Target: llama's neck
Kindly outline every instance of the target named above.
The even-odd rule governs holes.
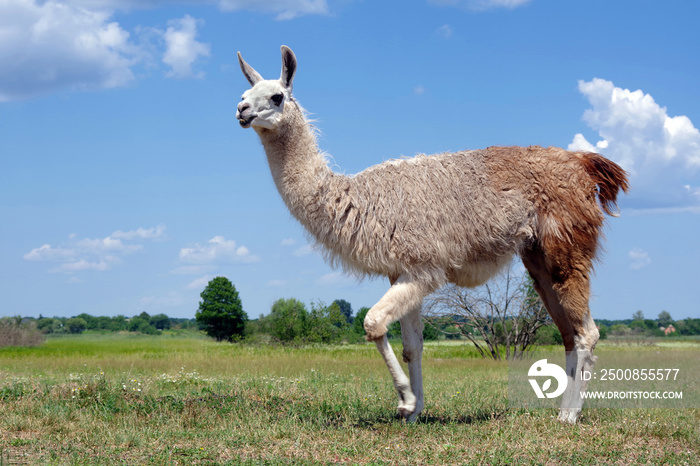
[[[329,167],[327,162],[319,151],[313,131],[300,109],[295,103],[289,102],[290,108],[285,110],[285,116],[276,130],[261,129],[258,133],[266,152],[273,179],[282,198],[292,214],[309,229],[309,216],[317,217],[323,210],[322,202],[329,178],[335,176]]]

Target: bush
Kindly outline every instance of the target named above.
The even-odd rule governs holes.
[[[300,342],[306,337],[307,327],[308,313],[303,303],[293,298],[286,299],[280,298],[273,304],[270,315],[267,319],[267,327],[272,337],[284,343],[297,341]]]
[[[334,303],[330,306],[326,306],[321,303],[312,304],[312,310],[308,315],[305,340],[312,343],[337,343],[341,341],[348,326],[347,321],[338,304]]]
[[[536,333],[534,343],[536,345],[563,345],[563,339],[561,334],[557,327],[553,325],[546,325],[539,328]]]
[[[602,340],[607,339],[608,333],[608,327],[605,325],[600,325],[599,328],[599,339]]]
[[[78,317],[74,317],[67,320],[65,324],[71,334],[79,334],[87,329],[87,322],[82,318]]]
[[[150,324],[150,319],[140,316],[136,316],[129,321],[127,329],[131,332],[136,332],[148,335],[156,335],[162,333]]]
[[[36,322],[37,327],[43,334],[56,333],[61,333],[63,330],[63,324],[60,319],[50,318],[39,318]]]
[[[35,321],[24,321],[19,317],[11,318],[5,317],[0,319],[0,347],[9,346],[38,346],[44,342],[45,337],[37,327]]]

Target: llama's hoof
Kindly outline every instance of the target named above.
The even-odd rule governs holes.
[[[415,410],[412,410],[409,408],[399,406],[398,409],[398,413],[399,417],[411,422],[415,421],[415,415],[414,417]]]
[[[405,419],[410,422],[414,422],[416,417],[419,413],[416,407],[416,397],[412,393],[408,392],[404,393],[400,400],[397,410],[399,416]]]
[[[574,425],[577,422],[579,414],[581,410],[579,409],[561,409],[559,414],[557,420],[564,424]]]

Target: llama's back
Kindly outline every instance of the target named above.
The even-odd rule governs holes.
[[[493,147],[482,150],[425,156],[389,161],[370,168],[352,177],[332,176],[323,195],[327,218],[312,235],[324,246],[329,260],[361,275],[379,275],[397,276],[404,273],[436,281],[452,281],[465,286],[477,285],[485,281],[515,254],[537,243],[553,251],[564,243],[576,245],[584,257],[594,258],[603,217],[597,196],[607,212],[619,189],[627,188],[625,174],[617,165],[598,155],[572,152],[557,148],[524,147]]]
[[[326,223],[327,230],[313,234],[327,248],[330,258],[354,271],[366,274],[398,275],[405,273],[439,281],[450,280],[466,285],[474,285],[484,281],[535,235],[535,211],[532,203],[518,190],[502,190],[489,178],[487,160],[490,154],[485,150],[426,156],[390,161],[370,168],[350,178],[338,176],[331,180],[325,203],[332,220]]]

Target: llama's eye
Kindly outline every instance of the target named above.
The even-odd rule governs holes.
[[[279,93],[281,94],[276,94],[271,97],[271,99],[276,106],[280,106],[282,102],[284,97],[283,94]]]

